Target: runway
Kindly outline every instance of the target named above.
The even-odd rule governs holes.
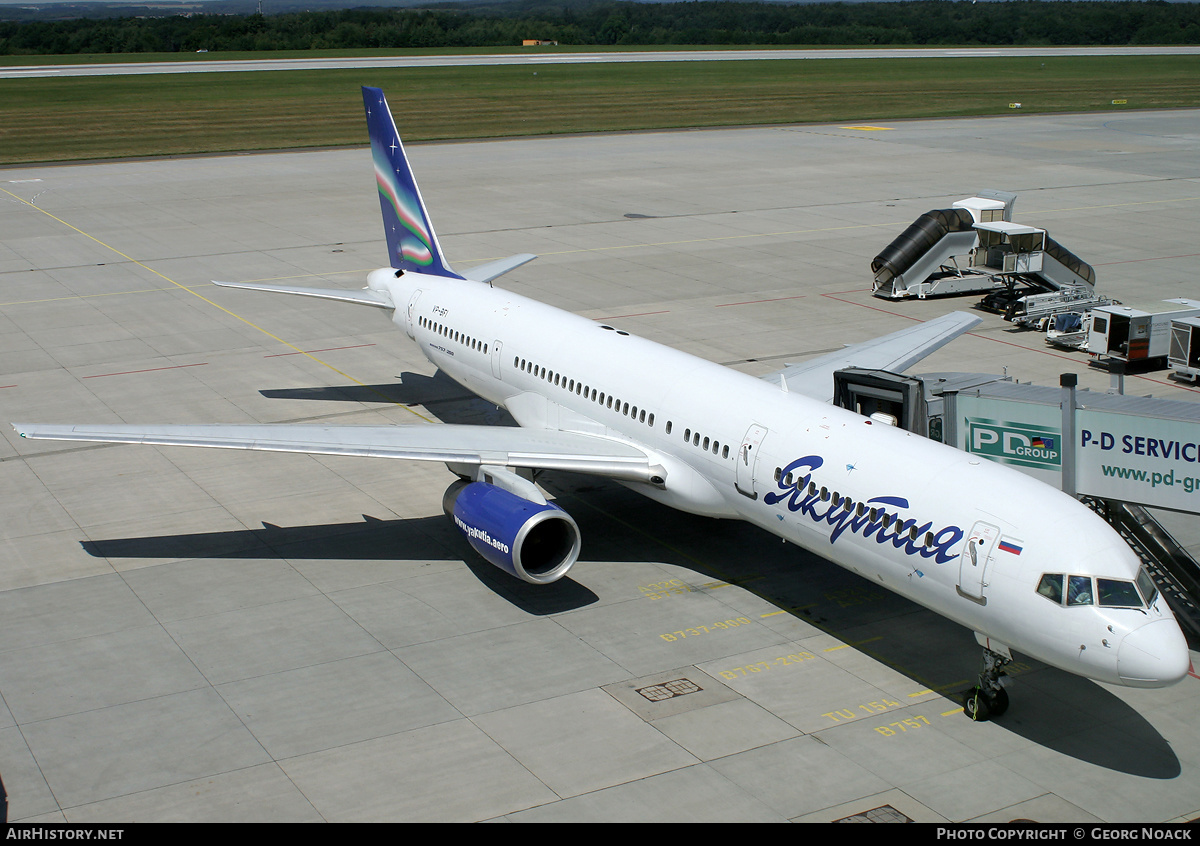
[[[0,79],[58,76],[87,76],[344,69],[608,63],[860,59],[940,58],[1159,55],[1197,55],[1200,46],[1119,47],[893,48],[798,49],[660,50],[609,52],[559,53],[540,48],[525,54],[443,55],[414,55],[359,58],[336,57],[242,60],[195,60],[103,63],[0,67]]]
[[[6,424],[0,457],[0,765],[13,821],[783,821],[1164,822],[1200,817],[1200,678],[1161,691],[1100,686],[1018,658],[1008,714],[990,724],[968,722],[953,695],[973,682],[981,656],[970,632],[753,528],[670,512],[614,484],[548,473],[544,485],[581,525],[584,554],[566,579],[542,588],[514,581],[477,559],[440,508],[451,475],[444,467],[376,460],[20,440]],[[444,248],[459,269],[522,251],[542,256],[496,284],[756,375],[971,304],[972,298],[893,303],[871,297],[869,260],[919,215],[991,187],[1018,193],[1015,220],[1041,227],[1097,269],[1098,289],[1129,303],[1197,295],[1195,236],[1200,229],[1200,110],[641,133],[414,146],[409,152]],[[6,422],[503,422],[502,414],[436,374],[380,313],[332,303],[214,288],[212,278],[358,288],[385,254],[366,132],[362,149],[0,169],[0,393]],[[982,324],[916,369],[1000,372],[1046,385],[1077,372],[1081,388],[1108,389],[1107,374],[986,313]],[[1200,392],[1159,372],[1126,379],[1126,392],[1197,401]],[[1200,555],[1197,521],[1176,517],[1169,528]]]

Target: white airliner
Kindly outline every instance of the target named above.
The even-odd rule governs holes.
[[[582,544],[575,520],[544,497],[532,480],[539,470],[565,470],[613,479],[654,500],[690,513],[750,522],[969,628],[985,650],[979,684],[963,695],[965,710],[975,720],[1000,714],[1008,705],[1003,668],[1017,651],[1055,667],[1109,684],[1159,688],[1182,680],[1191,665],[1186,642],[1171,612],[1131,550],[1107,523],[1076,500],[1018,472],[830,404],[834,370],[851,365],[901,371],[977,323],[979,318],[955,313],[758,379],[492,286],[490,281],[535,257],[524,254],[456,274],[444,259],[381,90],[362,89],[391,264],[369,274],[367,288],[355,291],[228,283],[238,287],[331,299],[378,308],[419,345],[428,360],[476,395],[508,410],[521,428],[459,425],[369,426],[273,425],[13,425],[23,437],[354,455],[445,462],[459,477],[444,495],[444,508],[480,556],[526,582],[545,584],[561,578],[576,560]]]

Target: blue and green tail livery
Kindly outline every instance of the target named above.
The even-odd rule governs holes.
[[[398,269],[454,278],[463,278],[451,269],[444,259],[429,217],[405,155],[401,141],[385,97],[381,89],[363,86],[362,90],[369,132],[376,179],[385,228],[391,266]]]

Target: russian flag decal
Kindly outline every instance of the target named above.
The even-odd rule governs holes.
[[[1020,555],[1022,551],[1023,547],[1007,540],[1001,540],[999,544],[999,549],[1006,552],[1016,555]]]

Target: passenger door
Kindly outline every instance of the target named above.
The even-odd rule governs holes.
[[[757,493],[755,489],[755,471],[760,446],[767,432],[765,428],[753,423],[748,430],[739,449],[736,462],[735,485],[738,492],[753,499],[757,499]]]
[[[501,358],[502,348],[502,344],[500,340],[494,340],[492,344],[491,353],[491,364],[493,376],[497,379],[502,379]]]
[[[986,604],[985,589],[987,585],[985,578],[987,569],[1000,536],[1000,528],[980,520],[974,525],[960,556],[960,570],[958,588],[960,595],[982,604]]]
[[[406,313],[406,324],[405,329],[409,337],[415,340],[415,332],[417,324],[417,303],[423,291],[422,289],[417,289],[413,293],[409,301]]]

